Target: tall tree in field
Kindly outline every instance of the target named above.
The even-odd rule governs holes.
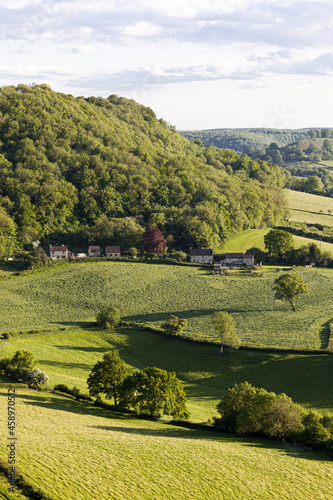
[[[221,342],[221,347],[219,355],[223,355],[223,346],[226,345],[232,347],[236,349],[240,346],[240,339],[236,332],[235,327],[235,322],[231,315],[224,311],[220,311],[213,314],[211,319],[214,326],[215,331],[219,337]]]
[[[284,260],[286,253],[294,248],[293,238],[291,234],[285,231],[281,230],[276,230],[274,229],[264,236],[264,241],[266,250],[269,256],[270,257],[275,258],[279,260]]]
[[[103,356],[103,360],[96,363],[93,368],[92,371],[87,380],[90,395],[95,396],[101,394],[105,394],[106,398],[109,399],[114,398],[115,404],[117,407],[118,389],[126,377],[127,369],[123,360],[121,359],[117,350],[113,350]]]
[[[148,367],[140,372],[136,372],[132,375],[127,377],[122,385],[120,399],[122,405],[126,408],[130,407],[140,414],[147,414],[156,419],[163,414],[170,415],[174,418],[188,418],[189,414],[186,404],[186,396],[183,388],[183,384],[177,379],[176,373],[167,371],[156,367]]]
[[[159,253],[163,253],[166,245],[166,241],[163,235],[160,230],[149,225],[144,234],[143,235],[143,243],[145,252]]]
[[[275,279],[274,284],[273,290],[275,291],[275,298],[279,300],[284,300],[290,303],[293,311],[297,310],[294,303],[294,299],[299,297],[300,294],[305,293],[309,294],[308,287],[304,282],[301,276],[293,272],[279,276],[281,277]]]

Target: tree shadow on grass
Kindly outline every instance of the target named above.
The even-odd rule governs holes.
[[[330,324],[333,320],[333,319],[330,319],[330,320],[322,324],[319,331],[319,336],[321,343],[321,349],[326,349],[328,346],[330,335]]]
[[[65,368],[73,369],[74,370],[76,369],[91,370],[91,364],[79,363],[70,362],[56,361],[44,360],[40,360],[41,365],[58,367]]]
[[[63,350],[72,350],[86,352],[98,352],[102,353],[109,352],[111,347],[110,348],[104,347],[81,346],[63,345],[56,345],[53,347],[56,347]],[[115,343],[112,343],[112,347],[113,345]]]
[[[89,330],[98,328],[95,321],[64,321],[62,322],[53,322],[50,324],[68,326],[72,327],[76,327],[82,330]]]

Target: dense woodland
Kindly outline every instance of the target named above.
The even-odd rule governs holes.
[[[213,146],[207,147],[189,141],[178,134],[173,126],[156,117],[154,111],[129,100],[113,95],[106,99],[93,97],[87,98],[55,93],[46,85],[20,85],[0,88],[0,255],[10,255],[15,248],[27,248],[38,239],[46,246],[50,240],[60,241],[78,249],[90,244],[120,244],[123,248],[140,247],[143,234],[148,225],[159,228],[166,239],[169,248],[176,247],[185,249],[192,245],[202,247],[224,240],[232,234],[247,228],[276,225],[286,214],[286,206],[281,189],[285,181],[285,175],[280,167],[261,160],[255,161],[229,150],[221,150]]]

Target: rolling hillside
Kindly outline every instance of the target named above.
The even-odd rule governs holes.
[[[188,320],[187,334],[196,339],[216,340],[209,317],[217,310],[226,310],[234,316],[239,334],[243,345],[288,348],[326,348],[328,339],[328,322],[332,320],[333,298],[333,270],[319,269],[302,269],[298,271],[309,286],[310,294],[299,299],[299,313],[295,314],[286,303],[275,301],[272,288],[276,273],[263,276],[255,275],[242,277],[236,276],[212,276],[210,270],[195,267],[115,262],[92,262],[85,264],[69,264],[46,271],[4,280],[0,289],[1,323],[0,331],[28,331],[42,328],[55,329],[77,326],[81,327],[95,318],[97,311],[105,304],[111,303],[119,308],[124,319],[147,322],[159,326],[171,313]]]

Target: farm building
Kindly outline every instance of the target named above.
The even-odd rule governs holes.
[[[106,257],[111,258],[116,258],[120,259],[121,257],[121,251],[120,246],[106,246],[105,250],[106,256]]]
[[[223,265],[228,266],[237,266],[245,264],[250,267],[255,265],[254,264],[254,256],[253,254],[233,253],[226,253],[225,259],[221,262]]]
[[[62,245],[54,246],[50,245],[49,250],[50,254],[50,258],[55,260],[60,259],[66,259],[68,258],[70,253],[67,248],[66,246]]]
[[[192,249],[190,255],[190,262],[195,263],[212,263],[213,259],[213,250],[211,249]]]
[[[100,246],[89,246],[88,251],[88,256],[91,257],[97,257],[101,256],[101,251]]]

